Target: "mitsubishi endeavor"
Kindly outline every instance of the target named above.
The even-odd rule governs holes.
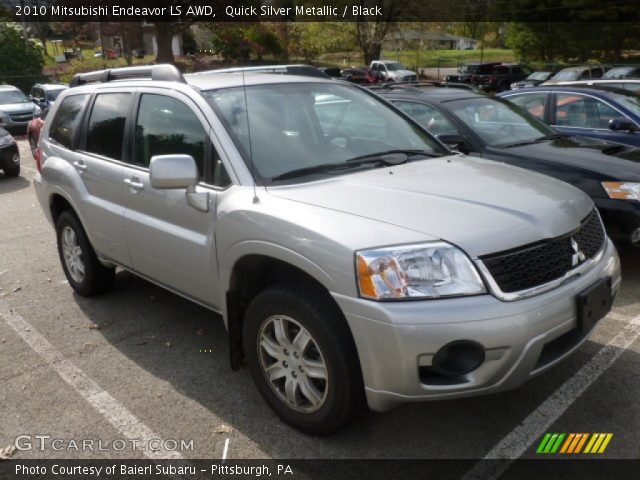
[[[44,124],[36,154],[40,171],[33,180],[41,206],[56,232],[60,259],[70,286],[85,297],[107,291],[119,266],[221,314],[228,331],[232,369],[247,365],[260,394],[283,420],[306,433],[329,434],[369,407],[379,412],[405,402],[463,397],[511,389],[560,362],[583,343],[596,324],[609,310],[621,282],[618,256],[588,195],[562,182],[512,166],[452,152],[390,103],[351,83],[309,77],[238,73],[184,76],[172,66],[158,65],[78,74],[56,102]]]

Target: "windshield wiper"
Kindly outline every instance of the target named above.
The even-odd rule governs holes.
[[[435,154],[419,150],[390,150],[388,151],[365,155],[352,158],[343,163],[335,163],[323,164],[292,170],[271,178],[272,181],[291,179],[314,174],[350,170],[364,165],[383,166],[393,166],[402,164],[407,162],[410,157],[415,156],[442,156],[439,154]]]
[[[559,133],[554,133],[552,134],[546,135],[539,137],[522,141],[497,145],[498,146],[504,148],[510,148],[515,147],[522,146],[535,143],[548,140],[553,140],[567,136]]]
[[[346,162],[360,164],[375,161],[381,161],[387,165],[396,165],[404,163],[411,157],[415,156],[436,157],[444,156],[443,154],[416,149],[395,149],[386,151],[363,155],[351,158]]]

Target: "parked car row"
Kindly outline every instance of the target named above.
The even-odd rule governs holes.
[[[476,91],[427,87],[383,89],[377,93],[393,103],[454,150],[495,160],[542,173],[564,181],[582,190],[590,196],[599,210],[609,235],[621,245],[640,245],[640,149],[581,136],[581,131],[553,129],[542,121],[541,114],[537,118],[521,109],[518,105],[533,108],[533,97],[529,99],[525,89],[501,94],[504,98],[515,99],[515,105],[495,96]]]
[[[19,176],[20,170],[20,159],[19,150],[15,140],[11,134],[28,134],[32,152],[35,152],[40,127],[43,122],[42,118],[54,104],[58,95],[68,87],[63,84],[36,84],[30,89],[29,97],[16,87],[9,85],[0,85],[0,168],[7,177]]]

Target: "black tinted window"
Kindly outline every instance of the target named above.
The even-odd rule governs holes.
[[[126,93],[109,93],[97,95],[90,117],[89,124],[87,131],[87,137],[86,150],[103,156],[118,160],[122,160],[122,149],[124,138],[124,133],[126,114],[129,107],[130,94]]]
[[[204,166],[206,132],[197,116],[182,102],[173,98],[161,95],[145,94],[141,98],[136,125],[136,151],[134,163],[141,166],[148,167],[151,159],[154,155],[177,154],[184,154],[191,155],[195,160],[199,170],[201,179],[204,175]]]
[[[88,99],[88,95],[75,95],[65,98],[57,111],[55,116],[52,122],[49,134],[51,139],[54,140],[64,147],[71,149],[75,146],[73,145],[75,133],[80,123],[81,113]]]

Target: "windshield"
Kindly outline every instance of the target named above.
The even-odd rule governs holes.
[[[549,78],[551,72],[533,72],[526,78],[529,80],[538,80],[543,81]]]
[[[569,70],[565,71],[561,71],[556,74],[552,77],[553,80],[564,81],[570,81],[578,79],[580,72],[575,70]]]
[[[31,102],[21,91],[15,90],[8,91],[0,91],[0,104],[24,103]]]
[[[388,62],[390,63],[385,63],[387,70],[390,71],[406,70],[406,68],[402,63],[394,62]]]
[[[514,105],[491,98],[481,97],[447,102],[447,105],[456,116],[463,122],[489,146],[504,145],[534,140],[554,133],[554,131]]]
[[[622,78],[628,75],[633,69],[633,67],[618,67],[610,70],[606,72],[603,76],[603,78]]]
[[[55,101],[61,92],[65,90],[67,88],[63,88],[53,90],[55,89],[46,90],[46,94],[47,100],[51,101]]]
[[[242,86],[202,92],[204,96],[224,122],[238,149],[249,166],[251,152],[257,182],[271,184],[275,178],[295,170],[305,169],[326,165],[346,165],[349,159],[394,150],[411,150],[442,154],[449,153],[425,132],[384,103],[359,89],[337,84],[307,82],[250,86],[246,88],[246,102]]]
[[[638,119],[640,119],[640,97],[634,94],[626,95],[610,92],[609,91],[609,96],[619,104],[624,107],[631,111],[636,117],[636,124]]]

